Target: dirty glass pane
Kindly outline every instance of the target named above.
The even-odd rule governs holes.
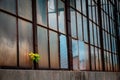
[[[47,26],[47,0],[38,0],[36,1],[37,7],[37,23],[40,24]]]
[[[92,20],[95,21],[95,6],[92,6]],[[91,4],[94,5],[96,4]]]
[[[89,18],[92,19],[92,7],[91,0],[88,0],[88,10]]]
[[[101,71],[102,69],[102,64],[101,53],[101,49],[99,49],[99,67]]]
[[[91,21],[89,21],[89,29],[90,33],[89,31],[90,35],[90,43],[93,44],[93,26]]]
[[[50,67],[53,68],[58,69],[59,67],[59,60],[58,47],[58,34],[54,32],[50,31],[49,30],[49,35],[50,39],[49,37],[50,42],[49,40],[50,44]]]
[[[84,35],[84,41],[87,42],[88,42],[88,33],[87,22],[87,18],[85,17],[83,17],[83,23]]]
[[[76,2],[76,9],[80,11],[81,13],[81,0],[75,0]]]
[[[75,38],[77,37],[76,30],[76,19],[75,10],[71,9],[70,8],[70,13],[71,17],[70,15],[71,19],[71,33],[72,37],[76,37]]]
[[[65,7],[64,3],[60,0],[58,0],[58,21],[59,31],[63,33],[66,33],[65,18]]]
[[[91,46],[91,62],[92,70],[95,70],[95,57],[94,52],[94,48],[95,47]]]
[[[111,72],[112,70],[112,54],[110,52],[110,62]]]
[[[110,54],[111,53],[107,52],[107,59],[108,71],[110,71]]]
[[[108,52],[104,51],[104,62],[106,72],[107,70],[107,66],[108,68],[107,63],[107,53]]]
[[[79,40],[81,40],[82,42],[83,38],[83,32],[82,19],[82,15],[78,13],[77,13],[77,22],[78,32],[78,36]]]
[[[87,46],[84,42],[80,41],[79,42],[79,66],[80,70],[87,70],[89,67],[88,52],[88,44]]]
[[[22,17],[27,19],[32,20],[32,0],[18,0],[18,15]]]
[[[16,46],[17,48],[16,43],[16,18],[12,16],[5,14],[1,12],[0,13],[0,66],[16,66],[17,64],[17,51]]]
[[[0,9],[3,9],[9,12],[16,14],[16,0],[0,0]]]
[[[100,47],[100,31],[98,26],[97,29],[97,36],[98,40],[97,38],[98,42],[98,47]]]
[[[93,24],[94,34],[94,45],[98,46],[97,45],[97,31],[96,26],[97,25]]]
[[[99,70],[99,58],[98,54],[99,56],[98,48],[95,48],[95,58],[96,66],[96,70]]]
[[[48,40],[47,29],[45,29],[41,27],[38,26],[37,28],[38,40],[38,53],[40,54],[39,67],[42,68],[48,68],[49,64],[48,66]]]
[[[79,60],[78,47],[78,41],[73,39],[72,40],[72,48],[73,60],[73,68],[74,70],[78,70],[79,68]]]
[[[86,14],[86,0],[82,0],[82,12],[85,16]]]
[[[61,61],[60,65],[61,63],[61,68],[68,68],[68,56],[67,52],[68,54],[67,47],[67,43],[66,36],[62,35],[58,36],[60,37],[60,63]]]
[[[31,67],[32,63],[32,61],[30,59],[28,53],[29,55],[29,52],[33,51],[33,37],[32,33],[33,35],[32,30],[32,24],[30,23],[19,19],[18,21],[19,33],[19,58],[20,62],[18,63],[20,63],[20,67]]]
[[[49,23],[49,27],[55,30],[57,30],[57,14],[56,16],[57,12],[56,5],[56,0],[48,0],[48,11]]]
[[[75,0],[70,0],[70,6],[74,7],[75,9]]]

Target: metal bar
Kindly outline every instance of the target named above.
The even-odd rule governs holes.
[[[17,36],[16,34],[17,38],[16,36],[17,40],[17,67],[19,67],[19,36],[18,23],[18,0],[16,0],[16,17],[17,15],[16,20],[16,30]]]
[[[48,63],[50,69],[50,50],[49,46],[50,48],[49,36],[49,23],[48,10],[48,0],[46,0],[47,10],[47,24],[48,28],[47,29],[48,41]]]
[[[37,39],[37,23],[35,22],[37,22],[36,9],[36,0],[32,0],[32,13],[33,27],[33,52],[38,52],[38,48]],[[34,62],[34,69],[37,69],[38,67],[38,63]]]
[[[68,63],[69,67],[68,65],[69,70],[73,70],[73,64],[72,51],[72,45],[71,38],[69,37],[71,32],[70,23],[70,0],[65,0],[65,11],[66,25],[66,30],[67,40],[67,44],[68,58]]]
[[[87,27],[88,35],[87,33],[88,37],[88,44],[89,42],[88,47],[88,51],[89,63],[89,69],[87,70],[89,70],[93,69],[91,67],[91,54],[90,41],[90,32],[89,23],[89,19],[87,18],[89,18],[88,5],[88,0],[86,0],[86,8],[87,20]]]
[[[98,12],[98,23],[100,28],[99,33],[100,31],[100,41],[101,47],[100,45],[101,49],[101,54],[102,66],[102,70],[105,71],[104,56],[104,52],[103,48],[104,50],[103,43],[103,38],[102,34],[103,36],[102,29],[102,25],[101,12],[101,1],[99,0],[97,0]]]
[[[58,54],[59,58],[58,56],[59,60],[59,69],[61,65],[60,62],[61,62],[60,59],[60,39],[59,35],[60,35],[58,32]],[[59,23],[58,20],[59,22],[58,17],[58,13],[59,15],[58,10],[58,3],[59,5],[58,0],[56,0],[56,6],[57,18],[57,31],[59,32],[59,25],[58,25]]]
[[[119,59],[117,59],[119,63],[119,70],[120,70],[120,53],[119,55],[120,51],[119,44],[120,46],[119,37],[119,29],[117,19],[118,21],[117,10],[117,2],[118,1],[114,0],[115,2],[114,11],[115,23],[116,36],[118,37],[116,37],[117,39],[116,45],[118,46],[116,46],[118,54],[117,55],[119,58]]]

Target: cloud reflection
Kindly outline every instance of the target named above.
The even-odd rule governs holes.
[[[7,65],[12,66],[16,66],[16,19],[13,17],[6,14],[3,14],[1,11],[0,13],[0,25],[1,23],[0,28],[0,43],[1,41],[0,46],[0,65],[5,66],[9,66]]]

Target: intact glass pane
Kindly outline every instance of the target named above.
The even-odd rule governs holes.
[[[108,68],[107,63],[107,53],[108,52],[104,51],[104,62],[106,72],[107,70],[107,66]]]
[[[93,44],[93,35],[94,37],[93,32],[93,26],[91,21],[89,21],[89,29],[90,33],[89,31],[90,35],[90,43]]]
[[[107,52],[107,59],[108,71],[110,71],[110,54],[111,53]]]
[[[94,48],[95,47],[91,46],[91,62],[92,70],[95,70],[95,57],[94,52]]]
[[[88,44],[85,44],[85,53],[86,59],[85,57],[86,66],[86,70],[89,70],[90,63],[89,62],[89,57],[88,53],[89,55]]]
[[[48,0],[48,11],[49,23],[49,27],[55,30],[57,30],[57,14],[56,16],[57,12],[56,5],[56,0]]]
[[[116,65],[115,60],[115,54],[112,54],[113,58],[113,67],[115,71],[115,63]]]
[[[0,66],[17,66],[17,54],[16,56],[17,52],[16,46],[17,48],[16,43],[16,18],[12,16],[5,14],[1,12],[0,13]]]
[[[112,54],[110,52],[110,66],[112,72]]]
[[[47,0],[38,0],[36,1],[37,7],[37,23],[40,24],[47,26]]]
[[[83,23],[84,35],[84,41],[87,42],[88,42],[88,33],[87,22],[87,18],[83,17]]]
[[[99,11],[96,11],[97,9],[97,5],[96,4],[94,5],[95,7],[95,15],[92,15],[95,17],[94,21],[97,25],[97,20],[96,16],[97,16],[96,12],[97,12]]]
[[[86,0],[82,0],[82,12],[85,16],[86,14]]]
[[[89,67],[88,52],[88,44],[87,46],[84,42],[80,41],[79,42],[79,66],[80,70],[87,70]]]
[[[106,47],[105,42],[105,32],[103,30],[103,46],[105,50],[105,45]]]
[[[98,6],[96,4],[96,23],[99,24],[98,21]]]
[[[73,68],[74,70],[78,70],[79,68],[79,60],[78,47],[78,41],[73,39],[72,40],[72,48],[73,60]]]
[[[76,9],[80,11],[81,13],[81,0],[75,0],[76,2]]]
[[[72,37],[76,37],[75,38],[77,37],[76,30],[76,19],[75,10],[71,9],[70,9],[71,21],[71,33]]]
[[[58,0],[58,21],[59,31],[63,33],[66,33],[65,18],[65,7],[64,3],[60,0]]]
[[[30,23],[19,19],[18,21],[19,31],[19,59],[20,63],[19,61],[20,65],[19,63],[20,67],[31,67],[32,65],[32,61],[30,59],[28,54],[30,54],[28,53],[33,51],[33,37],[32,33],[33,35],[32,30],[32,24]]]
[[[105,23],[104,25],[105,21],[104,16],[104,12],[102,11],[101,10],[102,20],[102,29],[104,29]]]
[[[108,50],[108,41],[107,32],[105,32],[106,44],[106,50]]]
[[[89,18],[92,19],[92,7],[91,0],[88,0],[88,10]]]
[[[58,34],[54,32],[50,31],[49,30],[49,35],[50,39],[49,37],[50,43],[50,67],[53,68],[58,69],[59,67],[59,59],[58,46]]]
[[[75,9],[75,0],[70,0],[70,6],[74,7]]]
[[[110,36],[112,35],[109,34],[108,36],[109,40],[108,38],[109,42],[109,51],[111,51],[111,46],[112,48],[111,44],[111,40]]]
[[[96,70],[99,70],[99,58],[98,54],[99,56],[98,48],[95,48],[95,58],[96,66]]]
[[[83,38],[83,29],[82,22],[82,18],[81,14],[77,13],[77,22],[78,32],[78,36],[79,40],[81,40],[82,42]]]
[[[22,17],[27,19],[32,20],[32,0],[18,0],[18,15]]]
[[[68,55],[67,52],[68,54],[67,47],[67,43],[66,36],[62,35],[58,36],[60,37],[60,60],[61,68],[68,68]]]
[[[98,47],[100,47],[100,34],[99,27],[97,27],[97,36],[98,40],[97,38],[98,42]]]
[[[94,45],[98,46],[97,45],[97,33],[96,26],[97,25],[93,24],[94,34]]]
[[[91,20],[95,21],[95,6],[92,6],[92,15],[93,19]],[[94,4],[93,3],[93,5],[94,5]]]
[[[104,12],[104,28],[106,31],[106,14]]]
[[[40,54],[39,67],[42,68],[48,68],[49,67],[48,62],[48,40],[47,29],[45,29],[41,27],[38,26],[37,28],[38,40],[38,53]]]
[[[115,69],[117,72],[117,55],[115,55]]]
[[[100,70],[102,70],[102,61],[101,57],[102,59],[101,54],[101,49],[99,49],[99,63],[100,67],[99,65]]]
[[[7,11],[15,14],[16,12],[16,0],[0,0],[0,9],[3,9]]]

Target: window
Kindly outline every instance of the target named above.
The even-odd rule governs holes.
[[[119,11],[117,8],[117,13],[114,9],[118,7],[118,3],[117,5],[113,0],[101,0],[99,4],[98,2],[100,1],[94,0],[71,0],[68,2],[64,0],[10,0],[12,1],[6,0],[0,0],[0,56],[0,68],[7,68],[5,67],[16,69],[16,68],[25,69],[30,69],[33,67],[36,69],[62,69],[69,70],[67,69],[82,70],[90,70],[97,71],[105,69],[105,71],[118,71],[119,63],[119,56],[118,52],[119,48],[119,44],[117,42],[118,36],[120,32],[116,32],[116,28],[120,29],[119,18]],[[38,63],[34,62],[35,61],[30,60],[29,55],[28,55],[31,51],[40,54],[40,59]],[[116,13],[116,18],[114,13]],[[118,26],[116,26],[117,24],[118,21]]]

